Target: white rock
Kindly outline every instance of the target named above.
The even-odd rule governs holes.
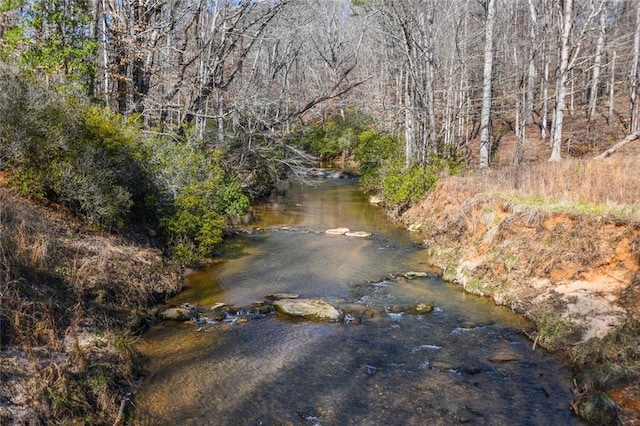
[[[383,200],[382,199],[380,196],[374,195],[369,198],[369,202],[374,205],[381,204]]]
[[[327,234],[334,235],[343,235],[351,231],[350,230],[349,228],[333,228],[332,229],[328,229],[324,232]]]
[[[183,321],[189,320],[192,314],[188,309],[182,308],[169,308],[160,313],[159,317],[164,320]]]
[[[407,229],[411,232],[418,232],[422,227],[422,223],[413,223],[412,225],[411,223]]]
[[[364,231],[351,231],[353,232],[348,232],[344,234],[348,237],[357,237],[362,238],[371,236],[372,234],[368,232]]]

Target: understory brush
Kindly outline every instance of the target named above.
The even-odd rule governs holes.
[[[358,144],[359,135],[372,123],[372,119],[365,114],[353,108],[346,108],[342,113],[331,117],[319,123],[311,123],[306,129],[300,140],[301,148],[325,161],[332,160],[341,155],[348,157]]]
[[[387,208],[400,214],[412,205],[420,201],[433,189],[440,178],[459,174],[464,168],[464,164],[455,160],[434,155],[428,156],[424,162],[407,164],[396,140],[390,136],[379,134],[370,130],[361,133],[358,138],[358,144],[355,149],[354,158],[358,165],[361,175],[360,183],[364,190],[381,194]]]
[[[153,307],[182,286],[175,265],[190,265],[213,255],[232,219],[247,210],[249,203],[236,178],[224,169],[219,152],[210,150],[186,128],[183,136],[144,130],[136,115],[127,118],[90,102],[73,91],[73,86],[44,87],[31,75],[0,64],[0,368],[3,384],[0,388],[0,424],[113,424],[116,418],[122,420],[138,365],[132,344],[153,316]],[[166,254],[170,254],[173,263],[166,262]]]
[[[77,216],[97,229],[121,231],[132,224],[161,229],[160,236],[177,263],[184,265],[196,263],[203,258],[212,256],[228,223],[248,209],[249,203],[236,178],[223,168],[220,153],[209,149],[186,128],[182,136],[144,130],[136,115],[126,118],[105,108],[94,105],[68,88],[48,88],[39,85],[32,76],[3,65],[0,71],[0,169],[7,172],[10,185],[24,196],[38,200],[47,200],[62,204]]]
[[[558,162],[535,163],[476,173],[467,176],[461,184],[469,193],[494,192],[513,194],[521,204],[536,204],[541,207],[553,208],[567,212],[598,215],[612,214],[634,220],[640,220],[640,181],[637,177],[637,169],[640,158],[636,155],[631,157],[613,156],[602,160],[584,159],[575,159]]]

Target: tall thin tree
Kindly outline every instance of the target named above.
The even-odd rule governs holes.
[[[496,0],[488,0],[486,6],[485,42],[484,57],[483,88],[481,118],[481,124],[480,155],[479,164],[480,168],[489,168],[490,144],[490,129],[491,107],[492,95],[493,41],[493,29],[495,21],[496,4]]]

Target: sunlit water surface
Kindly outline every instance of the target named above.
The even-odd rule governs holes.
[[[571,396],[567,379],[569,373],[555,358],[540,350],[533,351],[531,343],[520,332],[531,325],[507,309],[495,306],[490,300],[463,294],[460,289],[435,278],[393,279],[405,271],[430,271],[417,237],[389,222],[377,207],[370,205],[352,181],[327,180],[314,187],[291,186],[286,195],[256,207],[261,231],[235,237],[226,242],[221,262],[187,280],[187,289],[169,303],[177,304],[185,302],[207,306],[222,302],[242,308],[275,292],[297,293],[302,297],[318,297],[337,305],[356,304],[369,308],[361,322],[318,323],[289,319],[276,314],[242,323],[222,323],[204,327],[174,323],[160,323],[143,336],[138,348],[148,359],[148,374],[138,389],[136,400],[136,425],[218,425],[411,425],[468,423],[505,425],[580,424],[569,410]],[[391,307],[424,301],[437,307],[429,315],[407,315]],[[364,239],[325,235],[324,229],[341,227],[372,232],[374,236]]]

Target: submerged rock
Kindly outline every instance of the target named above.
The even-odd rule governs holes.
[[[299,294],[289,293],[272,293],[274,294],[269,294],[265,296],[265,299],[272,300],[291,299],[295,299],[299,298]]]
[[[282,299],[274,302],[274,306],[279,313],[295,317],[302,317],[312,319],[336,321],[340,318],[341,314],[336,308],[324,301],[319,299]]]
[[[259,317],[267,315],[274,312],[274,310],[272,305],[268,303],[264,302],[257,302],[252,304],[247,310],[249,316],[254,317]],[[298,295],[293,295],[296,296]]]
[[[385,309],[388,314],[402,314],[402,313],[410,315],[421,315],[430,313],[434,310],[434,306],[430,304],[426,303],[417,303],[409,305],[395,305],[389,306]]]
[[[487,359],[493,363],[504,363],[518,361],[520,358],[517,352],[510,348],[499,348]]]
[[[415,315],[421,315],[430,313],[434,310],[434,306],[430,304],[424,303],[415,303],[417,304],[410,305],[405,308],[405,312],[408,314]]]
[[[351,303],[349,304],[341,305],[341,309],[344,313],[354,317],[367,317],[371,318],[379,314],[374,308],[366,306],[362,304],[356,303]]]

